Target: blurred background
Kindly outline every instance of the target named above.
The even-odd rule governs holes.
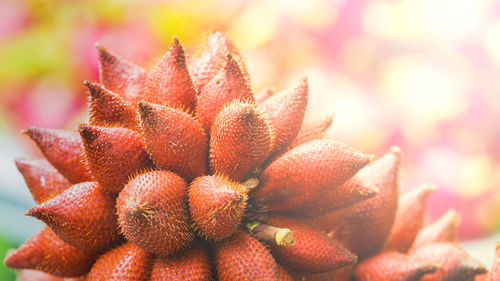
[[[500,240],[496,233],[500,224],[500,0],[316,0],[302,1],[268,0],[255,1],[213,0],[178,1],[0,0],[0,214],[0,256],[2,260],[8,248],[16,246],[42,226],[35,219],[22,216],[24,211],[34,204],[13,162],[13,157],[36,157],[40,152],[18,131],[29,126],[56,128],[72,128],[86,117],[86,93],[82,80],[98,80],[96,42],[100,43],[121,56],[147,68],[170,47],[173,35],[177,35],[188,52],[195,52],[203,38],[214,29],[226,30],[246,57],[252,84],[255,92],[267,87],[279,90],[304,76],[309,76],[311,94],[310,112],[316,114],[335,114],[334,123],[328,134],[361,150],[380,156],[393,145],[399,145],[404,151],[401,175],[401,190],[408,190],[423,182],[435,182],[440,188],[429,201],[429,218],[441,216],[449,208],[455,208],[463,217],[459,229],[460,239],[471,255],[489,265],[493,257],[494,241]],[[13,280],[13,272],[4,268],[2,263],[0,267],[0,280]]]

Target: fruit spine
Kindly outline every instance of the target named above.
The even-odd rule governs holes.
[[[452,212],[430,225],[422,226],[426,200],[434,188],[424,187],[398,199],[398,174],[401,152],[396,147],[377,160],[344,144],[326,137],[325,132],[332,122],[333,115],[309,119],[304,117],[309,93],[308,80],[304,78],[289,88],[275,94],[267,89],[254,95],[250,86],[247,68],[234,44],[220,31],[210,35],[202,53],[188,62],[181,43],[175,38],[172,47],[149,72],[98,45],[100,61],[100,82],[84,82],[89,90],[89,120],[76,130],[30,128],[24,132],[38,145],[47,160],[15,160],[37,204],[26,213],[42,220],[49,226],[5,257],[6,266],[20,270],[22,278],[60,280],[71,276],[91,280],[160,280],[167,279],[200,280],[402,280],[456,280],[458,271],[465,277],[459,280],[474,280],[475,274],[486,280],[498,280],[498,261],[490,273],[453,243],[457,215]]]

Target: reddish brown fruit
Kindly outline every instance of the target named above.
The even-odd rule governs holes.
[[[152,166],[151,161],[144,147],[144,141],[142,135],[135,131],[124,128],[116,127],[112,128],[92,126],[81,123],[79,129],[84,145],[85,153],[89,169],[92,173],[93,177],[107,190],[117,195],[131,176],[136,173]]]
[[[271,245],[271,251],[278,261],[300,271],[311,272],[324,272],[355,264],[357,261],[357,257],[337,242],[328,238],[326,234],[311,228],[306,225],[299,222],[294,218],[274,215],[270,218],[267,224],[279,227],[284,227],[288,228],[293,232],[295,245],[281,246]]]
[[[272,144],[272,140],[270,128],[267,123],[256,109],[254,105],[236,101],[225,108],[218,114],[211,130],[210,147],[210,166],[213,173],[217,175],[224,175],[235,181],[242,181],[248,173],[251,172],[261,164],[269,154]]]
[[[189,225],[188,204],[187,187],[183,178],[171,172],[165,171],[151,171],[137,176],[127,183],[121,192],[116,202],[118,217],[118,221],[121,229],[127,240],[138,245],[147,251],[158,255],[167,256],[187,247],[190,244],[194,237]]]
[[[144,100],[150,102],[157,104],[174,107],[179,107],[190,111],[194,109],[196,94],[186,66],[184,51],[177,38],[174,38],[174,43],[170,50],[161,58],[148,75],[144,95]]]
[[[152,270],[150,281],[177,280],[185,280],[208,281],[212,281],[212,274],[210,260],[205,246],[198,242],[196,243],[189,249],[172,257],[166,258],[162,258],[160,257],[155,260]]]
[[[456,241],[456,228],[460,220],[460,217],[454,209],[450,209],[442,216],[438,219],[432,223],[422,228],[417,234],[411,247],[410,251],[420,247],[426,244],[438,242],[452,242]]]
[[[295,280],[314,281],[352,281],[352,277],[354,269],[355,266],[348,266],[340,268],[339,269],[321,273],[301,273],[299,277]]]
[[[90,252],[97,252],[104,249],[120,238],[116,222],[116,211],[114,205],[114,199],[106,191],[103,187],[96,182],[86,182],[74,185],[57,196],[28,210],[27,215],[35,217],[45,222],[63,241],[80,249]]]
[[[47,160],[43,159],[30,160],[26,159],[15,159],[16,166],[23,176],[28,187],[36,203],[41,203],[50,199],[61,193],[66,189],[72,185],[69,181],[60,174]]]
[[[378,188],[372,185],[365,185],[360,182],[347,180],[348,181],[341,185],[330,188],[314,202],[307,204],[302,208],[296,211],[296,214],[314,217],[347,207],[366,199],[371,198],[378,194]]]
[[[198,96],[195,113],[195,117],[200,123],[206,132],[209,133],[217,115],[224,107],[226,105],[234,101],[234,100],[245,101],[249,103],[254,103],[253,95],[249,85],[248,79],[240,69],[238,63],[228,54],[226,62],[224,66],[220,71],[203,89]]]
[[[348,248],[358,255],[361,259],[377,252],[384,246],[393,225],[398,201],[398,172],[400,161],[400,152],[399,148],[393,148],[389,153],[358,172],[351,180],[354,181],[361,181],[363,185],[371,185],[377,187],[379,191],[378,195],[366,200],[364,200],[348,208],[338,211],[341,215],[339,220],[332,222],[324,222],[324,224],[335,224],[332,235]]]
[[[409,259],[410,263],[432,263],[440,266],[440,269],[435,273],[427,275],[420,280],[424,281],[473,281],[475,276],[486,272],[487,270],[477,261],[468,256],[466,252],[456,245],[448,242],[438,242],[424,245],[411,253],[410,252]]]
[[[146,71],[142,68],[117,56],[100,45],[96,45],[99,52],[100,61],[99,70],[101,84],[107,89],[120,95],[124,100],[133,104],[142,99],[142,93],[147,75]]]
[[[132,243],[126,243],[109,251],[101,256],[92,267],[85,281],[145,281],[149,280],[152,258],[146,251]]]
[[[244,74],[246,75],[247,71],[242,58],[233,42],[222,32],[216,31],[209,35],[208,41],[199,58],[196,59],[189,67],[193,82],[198,93],[200,93],[203,87],[217,74],[224,64],[227,54],[229,54],[235,58]]]
[[[141,117],[141,125],[146,145],[146,149],[151,158],[159,168],[172,171],[177,173],[184,177],[189,181],[206,173],[208,149],[208,142],[207,137],[199,123],[190,115],[180,110],[168,107],[143,102],[139,102],[139,110]]]
[[[417,234],[422,227],[425,215],[427,201],[430,194],[436,190],[436,186],[429,184],[424,184],[401,196],[398,203],[398,208],[392,230],[387,242],[386,249],[395,250],[401,252],[407,252],[414,241]]]
[[[7,266],[14,269],[30,269],[39,270],[60,277],[76,277],[86,274],[90,269],[96,257],[63,242],[58,237],[50,228],[46,227],[45,229],[35,234],[12,253],[8,254],[4,261]]]
[[[237,183],[231,181],[225,178],[217,176],[205,176],[194,179],[189,188],[189,205],[190,213],[196,228],[202,236],[209,239],[218,240],[229,236],[237,229],[246,208],[247,196],[244,188]]]
[[[291,274],[282,266],[279,264],[277,264],[278,276],[278,280],[281,281],[293,281],[295,280]]]
[[[328,139],[315,140],[299,146],[287,152],[268,166],[263,172],[261,176],[261,185],[257,191],[253,196],[253,200],[257,205],[266,207],[270,210],[277,211],[285,211],[293,209],[297,209],[316,200],[328,190],[342,184],[368,163],[371,159],[369,156],[355,151],[345,144]]]
[[[125,101],[124,99],[117,94],[105,88],[99,84],[85,81],[84,84],[88,87],[90,95],[89,102],[89,120],[90,124],[98,126],[116,126],[123,127],[134,130],[139,130],[139,127],[136,116],[136,105]]]
[[[324,137],[326,131],[331,125],[333,121],[334,116],[335,115],[331,114],[319,119],[305,118],[299,132],[292,142],[290,146],[292,148],[315,139],[319,139]]]
[[[47,129],[31,127],[23,133],[27,134],[36,143],[47,160],[66,178],[73,183],[77,183],[91,180],[91,177],[82,163],[81,159],[82,149],[82,141],[80,136],[77,132],[53,129]]]
[[[217,244],[214,250],[214,255],[218,281],[235,281],[258,280],[278,280],[278,270],[276,262],[264,245],[250,235],[242,231],[238,231],[222,242]]]
[[[439,269],[438,265],[426,262],[414,263],[409,261],[408,257],[403,254],[395,252],[384,252],[365,260],[358,265],[355,272],[356,280],[363,281],[419,281],[425,275],[429,273],[434,273]]]
[[[474,279],[474,281],[490,281],[490,276],[489,272],[487,272],[485,273],[476,275]]]
[[[273,90],[267,88],[257,93],[254,96],[256,103],[260,104],[262,103],[274,94]]]
[[[308,97],[308,83],[305,78],[291,87],[272,96],[267,99],[258,107],[267,120],[269,120],[274,137],[273,149],[273,153],[278,153],[288,147],[297,135],[301,127],[307,105]]]

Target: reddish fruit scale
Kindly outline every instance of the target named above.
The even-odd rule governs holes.
[[[143,68],[121,58],[106,49],[102,45],[97,45],[100,61],[99,70],[100,82],[105,88],[119,95],[127,102],[131,104],[135,104],[142,99],[142,94],[147,74]]]
[[[293,232],[295,245],[283,246],[271,245],[271,252],[279,262],[301,271],[310,272],[324,272],[355,264],[357,261],[357,257],[339,243],[327,237],[327,235],[317,231],[305,225],[290,217],[280,216],[275,215],[271,217],[267,223],[277,227],[284,227],[288,228]]]
[[[333,114],[327,115],[320,119],[305,118],[301,128],[290,146],[291,147],[295,147],[301,144],[311,141],[311,140],[323,138],[326,130],[330,127],[333,121],[334,116]]]
[[[50,200],[29,209],[26,214],[37,218],[45,222],[61,239],[67,243],[85,251],[92,252],[98,252],[105,249],[120,238],[116,222],[117,218],[114,204],[114,198],[100,185],[96,182],[86,182],[74,185]]]
[[[253,199],[256,204],[273,211],[285,211],[299,208],[315,201],[328,190],[342,184],[368,163],[372,158],[356,151],[344,144],[330,139],[321,139],[312,141],[297,147],[289,151],[269,165],[262,173],[261,178],[261,184],[257,192],[253,195]]]
[[[208,142],[207,137],[200,124],[189,114],[177,109],[143,102],[139,102],[139,108],[142,131],[145,141],[146,150],[153,161],[159,168],[172,171],[181,175],[190,181],[197,177],[205,174],[207,168]]]
[[[141,248],[131,243],[126,243],[113,249],[102,255],[95,263],[87,276],[86,281],[149,281],[152,259],[151,255]]]
[[[187,186],[183,178],[174,173],[166,171],[154,171],[141,174],[132,179],[122,190],[116,202],[119,224],[122,232],[128,240],[138,245],[149,252],[164,256],[169,256],[187,247],[194,237],[189,224]]]
[[[45,129],[32,127],[23,133],[25,133],[36,143],[47,160],[65,177],[72,183],[77,183],[91,180],[91,177],[82,163],[81,159],[82,149],[82,141],[80,136],[77,132],[53,129]]]
[[[213,277],[211,269],[211,265],[206,247],[202,243],[197,242],[189,249],[172,257],[166,258],[162,258],[160,257],[155,260],[152,269],[150,281],[177,280],[211,281]]]
[[[426,244],[438,242],[452,242],[456,241],[456,228],[460,220],[460,218],[456,211],[450,208],[445,214],[435,221],[428,225],[424,227],[418,232],[410,249],[410,252]]]
[[[43,159],[32,160],[24,159],[15,159],[15,163],[18,169],[22,174],[35,202],[41,203],[50,199],[61,193],[72,185],[69,181],[60,174],[47,160]]]
[[[114,126],[116,125],[138,131],[139,127],[136,116],[136,104],[130,104],[117,94],[105,88],[101,85],[97,83],[85,82],[85,85],[88,87],[90,95],[89,102],[89,120],[90,124],[98,126]]]
[[[222,177],[212,176],[204,176],[196,179],[192,182],[189,188],[189,201],[190,213],[196,227],[199,231],[201,236],[214,240],[219,240],[232,234],[238,227],[246,207],[247,196],[242,187],[238,184]]]
[[[187,69],[184,52],[178,40],[174,38],[174,43],[170,50],[160,59],[148,76],[145,84],[144,99],[146,101],[166,106],[178,107],[190,111],[194,109],[196,93]]]
[[[43,271],[56,276],[63,277],[76,277],[86,274],[90,269],[95,260],[95,254],[90,254],[63,242],[58,237],[50,228],[46,227],[45,229],[35,234],[12,253],[8,254],[4,262],[8,267],[16,269],[33,269]]]
[[[228,54],[224,67],[220,71],[203,89],[198,96],[195,113],[195,117],[199,121],[206,132],[209,133],[217,115],[222,108],[234,100],[245,101],[249,103],[254,103],[254,98],[246,77],[240,69],[238,64],[231,55]]]
[[[236,281],[259,280],[278,280],[278,269],[276,263],[266,247],[255,238],[245,232],[239,231],[222,242],[217,244],[214,250],[214,255],[218,281]]]
[[[251,172],[263,162],[269,154],[272,144],[271,132],[267,123],[256,109],[254,105],[236,101],[232,103],[225,108],[218,114],[211,131],[210,146],[210,164],[211,170],[214,174],[219,175],[226,176],[233,180],[238,181],[243,180],[248,173]]]

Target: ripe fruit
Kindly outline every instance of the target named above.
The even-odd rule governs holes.
[[[422,228],[422,219],[429,188],[418,189],[398,198],[399,149],[395,148],[377,160],[346,145],[326,137],[325,133],[332,121],[332,115],[319,119],[304,118],[309,92],[307,78],[276,94],[267,89],[253,96],[246,67],[235,45],[221,32],[213,32],[199,57],[186,56],[178,40],[150,71],[125,60],[98,45],[100,60],[100,82],[84,82],[90,92],[89,123],[80,125],[79,132],[50,129],[30,128],[25,133],[38,145],[47,160],[15,160],[37,204],[26,213],[44,221],[49,226],[33,236],[5,259],[6,265],[12,268],[44,271],[50,275],[23,272],[24,278],[58,280],[56,276],[93,280],[293,280],[313,281],[318,280],[428,280],[467,277],[469,281],[486,270],[449,241],[454,241],[454,230],[458,221],[456,213],[450,212],[435,222]],[[497,279],[500,265],[498,258],[490,274],[479,277]]]

